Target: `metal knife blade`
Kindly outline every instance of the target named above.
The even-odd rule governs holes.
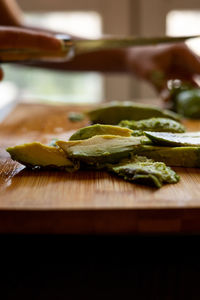
[[[171,37],[167,36],[161,37],[112,37],[96,39],[88,39],[74,40],[67,35],[56,35],[56,37],[62,41],[62,51],[57,52],[49,51],[33,50],[28,48],[0,49],[0,62],[2,63],[6,62],[23,61],[29,62],[36,60],[56,60],[54,59],[68,60],[72,59],[75,55],[83,53],[87,53],[99,50],[103,50],[117,48],[122,48],[139,46],[152,45],[162,44],[167,43],[172,43],[183,42],[189,39],[200,37],[200,35],[190,36]]]

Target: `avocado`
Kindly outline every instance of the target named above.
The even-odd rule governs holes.
[[[82,161],[87,164],[96,165],[100,166],[100,164],[104,165],[110,162],[117,162],[123,158],[129,157],[131,152],[135,147],[136,145],[140,145],[144,138],[145,137],[124,137],[109,135],[98,135],[90,138],[86,140],[70,141],[66,142],[67,141],[57,141],[56,144],[62,149],[66,152],[67,156],[73,159]]]
[[[183,125],[176,121],[166,118],[151,118],[149,119],[137,121],[131,120],[124,120],[119,123],[119,127],[120,126],[132,129],[133,130],[138,130],[142,132],[145,131],[164,132],[182,133],[185,132],[185,129]]]
[[[98,135],[114,135],[119,136],[130,137],[133,131],[127,128],[123,128],[118,126],[107,125],[95,124],[96,125],[89,126],[82,128],[77,131],[71,136],[69,140],[82,140],[90,138],[93,136]]]
[[[7,152],[10,154],[12,159],[17,161],[26,166],[31,167],[44,167],[61,168],[66,170],[67,171],[73,171],[78,169],[79,168],[79,164],[78,163],[74,164],[71,160],[67,158],[65,153],[59,148],[44,145],[38,142],[32,142],[34,143],[29,143],[20,145],[13,147],[7,148]]]
[[[166,165],[170,166],[187,167],[200,167],[200,147],[168,147],[160,146],[141,145],[136,147],[135,148],[132,152],[132,155],[136,155],[145,156],[156,161],[160,161],[166,163]]]
[[[115,165],[109,166],[109,170],[113,172],[119,176],[122,176],[125,180],[132,181],[137,183],[150,185],[158,188],[162,187],[163,183],[174,183],[178,182],[180,178],[171,168],[166,166],[163,162],[155,162],[151,159],[147,159],[146,157],[142,156],[135,156],[130,160],[125,160]]]
[[[145,136],[144,132],[140,130],[133,130],[131,135],[136,137],[139,136]],[[149,141],[150,141],[150,140],[149,139]]]
[[[199,119],[200,117],[200,89],[198,88],[192,88],[194,89],[190,89],[182,91],[177,95],[176,100],[176,108],[177,112],[184,116],[188,118],[195,119]]]
[[[183,146],[200,146],[200,132],[196,132],[178,133],[158,132],[153,132],[145,131],[146,136],[153,142],[153,144],[169,146]]]
[[[171,102],[169,102],[171,105],[171,109],[175,111],[181,115],[187,118],[195,119],[199,119],[200,117],[200,88],[196,87],[193,85],[187,82],[179,81],[175,80],[170,82],[170,85],[168,85],[168,89],[170,94],[170,98]]]
[[[86,112],[92,123],[108,124],[115,125],[119,124],[120,121],[125,120],[139,120],[148,119],[154,117],[168,118],[173,119],[179,121],[180,117],[175,113],[167,110],[163,110],[157,107],[153,106],[136,103],[129,101],[122,102],[116,101],[117,102],[112,102],[103,105],[96,109]]]

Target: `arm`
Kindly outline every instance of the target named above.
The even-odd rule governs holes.
[[[65,70],[83,71],[122,72],[127,72],[128,70],[125,63],[126,57],[126,50],[112,50],[110,51],[98,51],[93,53],[80,55],[76,58],[69,62],[61,63],[50,63],[34,64],[43,67]],[[48,42],[45,46],[45,41],[46,40],[42,41],[41,33],[48,33],[52,38],[52,46],[53,44],[53,40],[56,44],[56,40],[53,36],[54,32],[46,30],[42,30],[38,28],[31,28],[23,24],[23,13],[17,4],[14,0],[0,0],[0,25],[7,26],[14,26],[21,27],[24,29],[31,30],[31,33],[35,32],[35,35],[38,31],[38,36],[40,36],[40,49],[42,46],[45,51],[49,46]],[[11,40],[11,44],[17,39],[12,37],[11,27],[10,32],[5,28],[8,34],[2,39],[3,32],[2,34],[3,26],[0,33],[1,44],[5,43],[4,44],[6,48],[9,44]],[[28,36],[24,36],[25,31],[18,31],[18,37],[23,46],[23,39],[26,38],[25,44],[28,45]],[[30,46],[35,46],[35,40],[31,43],[31,34],[29,40]],[[17,32],[14,32],[15,36],[16,36]],[[13,48],[16,45],[12,44]]]

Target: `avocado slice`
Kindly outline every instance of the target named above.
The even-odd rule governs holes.
[[[200,167],[200,147],[166,147],[162,146],[160,147],[158,146],[143,145],[135,147],[135,148],[132,152],[133,155],[136,155],[145,156],[156,161],[160,161],[166,163],[166,165],[170,166],[187,167]]]
[[[135,147],[136,145],[140,145],[144,140],[144,137],[124,137],[109,135],[97,135],[85,140],[71,141],[65,142],[67,141],[57,141],[56,143],[62,150],[66,152],[67,156],[73,159],[82,161],[87,164],[96,165],[100,166],[100,164],[104,167],[106,163],[113,162],[117,162],[123,158],[129,157],[131,152]]]
[[[164,132],[181,133],[185,132],[185,128],[183,125],[176,121],[172,120],[168,118],[151,118],[149,119],[137,121],[131,120],[124,120],[119,123],[119,126],[125,127],[134,130],[138,130],[142,132],[145,131]]]
[[[126,180],[146,185],[150,185],[159,188],[165,183],[177,183],[180,178],[171,168],[166,166],[163,162],[155,162],[151,159],[149,159],[143,156],[135,156],[130,160],[125,160],[120,163],[116,165],[109,166],[109,170],[113,172],[117,175],[122,177]]]
[[[145,131],[146,136],[155,144],[159,145],[172,146],[183,146],[200,146],[200,132],[196,132],[178,133],[158,132],[153,132]]]
[[[15,160],[28,167],[43,167],[62,168],[66,170],[67,171],[74,171],[78,169],[80,164],[76,163],[74,164],[71,160],[67,158],[65,153],[59,148],[49,146],[42,144],[38,142],[34,142],[11,147],[6,149],[9,154],[10,154],[12,159]]]
[[[114,135],[119,136],[130,137],[132,133],[132,130],[118,126],[106,125],[96,124],[94,125],[85,127],[78,130],[71,136],[69,140],[82,140],[90,138],[93,136],[98,135]]]
[[[139,120],[148,119],[154,117],[168,118],[173,119],[179,121],[181,117],[175,113],[167,110],[163,110],[157,107],[153,106],[136,103],[129,101],[122,102],[116,101],[117,102],[112,102],[103,105],[96,109],[86,112],[92,123],[109,124],[114,125],[119,123],[120,121],[125,120]]]

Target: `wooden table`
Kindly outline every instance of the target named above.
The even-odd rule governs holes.
[[[0,126],[0,233],[53,233],[86,234],[102,234],[157,233],[200,233],[200,169],[174,168],[181,177],[180,183],[173,185],[167,185],[159,190],[148,187],[131,184],[105,172],[79,172],[71,174],[57,171],[35,171],[27,170],[21,165],[11,160],[5,149],[9,146],[37,140],[46,143],[54,137],[68,138],[74,130],[87,124],[87,121],[76,123],[69,122],[67,117],[69,111],[81,111],[89,108],[84,106],[56,106],[36,104],[19,104]],[[194,121],[184,122],[189,130],[200,130],[200,122]]]

